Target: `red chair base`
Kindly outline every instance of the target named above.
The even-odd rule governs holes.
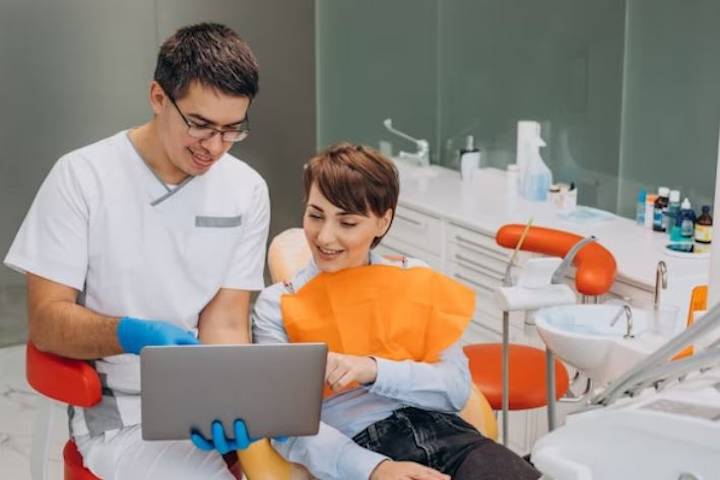
[[[83,466],[83,461],[74,441],[71,438],[65,445],[63,450],[64,466],[64,480],[101,480]]]
[[[512,343],[509,347],[509,410],[518,410],[541,407],[547,405],[546,370],[546,356],[545,351],[529,346]],[[485,396],[494,410],[500,410],[502,406],[502,344],[490,343],[468,345],[464,347],[464,351],[469,359],[472,380],[477,387]],[[555,385],[557,398],[563,397],[569,387],[569,379],[567,371],[560,361],[555,360],[555,372],[556,380]]]

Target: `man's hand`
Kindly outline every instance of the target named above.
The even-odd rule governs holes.
[[[376,466],[371,475],[369,480],[450,480],[450,476],[428,467],[412,462],[405,462],[386,460]]]
[[[130,317],[123,317],[119,322],[117,328],[118,341],[123,349],[125,353],[139,354],[143,347],[148,346],[179,345],[191,345],[200,343],[196,337],[190,332],[168,322],[135,319]]]
[[[198,448],[205,451],[216,450],[223,455],[229,452],[237,450],[243,450],[259,439],[249,437],[244,421],[240,419],[236,419],[233,424],[234,432],[234,437],[231,438],[226,435],[223,424],[218,419],[211,424],[212,440],[206,439],[203,435],[196,431],[191,431],[191,442]],[[281,442],[287,441],[287,437],[275,437],[272,439]]]
[[[373,383],[376,379],[377,375],[377,363],[373,358],[365,356],[360,356],[341,354],[329,352],[327,359],[325,377],[325,381],[333,391],[339,391],[354,382],[365,384]]]
[[[233,423],[234,433],[234,438],[227,437],[224,430],[223,424],[217,420],[213,422],[211,427],[212,433],[212,440],[208,440],[198,432],[194,431],[191,432],[191,442],[198,448],[205,451],[217,450],[222,454],[237,450],[243,450],[258,439],[251,439],[248,435],[246,425],[242,420],[238,419]]]

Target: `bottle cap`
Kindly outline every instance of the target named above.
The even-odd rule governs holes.
[[[654,203],[658,196],[659,195],[655,194],[648,193],[646,197],[646,203]]]
[[[671,190],[669,196],[670,203],[671,202],[680,202],[680,191],[678,190]]]
[[[669,188],[667,187],[659,187],[658,191],[658,195],[661,197],[668,197],[669,195]]]
[[[683,201],[681,205],[681,209],[686,210],[688,210],[692,208],[691,202],[690,202],[688,198],[686,197]]]
[[[709,213],[710,209],[710,207],[709,205],[706,205],[702,206],[702,212],[705,214]]]

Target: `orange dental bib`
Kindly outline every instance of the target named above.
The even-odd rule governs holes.
[[[320,273],[295,293],[282,295],[281,308],[285,327],[291,342],[326,342],[331,352],[364,356],[373,356],[393,360],[438,361],[442,351],[458,340],[464,331],[474,312],[475,297],[470,289],[447,277],[428,268],[404,268],[385,265],[370,265],[329,273]]]

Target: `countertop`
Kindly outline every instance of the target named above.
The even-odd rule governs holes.
[[[571,220],[567,211],[559,210],[549,202],[530,202],[511,191],[505,171],[491,168],[477,170],[472,181],[462,181],[459,172],[435,165],[428,167],[414,167],[396,160],[400,176],[400,205],[408,207],[431,215],[443,217],[455,223],[493,235],[501,225],[512,223],[526,223],[529,217],[533,217],[535,225],[565,230],[584,236],[595,235],[600,243],[613,253],[618,264],[618,280],[648,291],[654,291],[656,269],[659,261],[664,260],[668,268],[668,289],[662,292],[661,303],[675,305],[682,309],[688,305],[690,292],[693,286],[708,283],[710,261],[708,256],[701,258],[680,258],[668,255],[664,251],[669,237],[664,233],[654,232],[649,228],[637,225],[634,221],[603,211],[599,212],[605,219],[583,222]]]

